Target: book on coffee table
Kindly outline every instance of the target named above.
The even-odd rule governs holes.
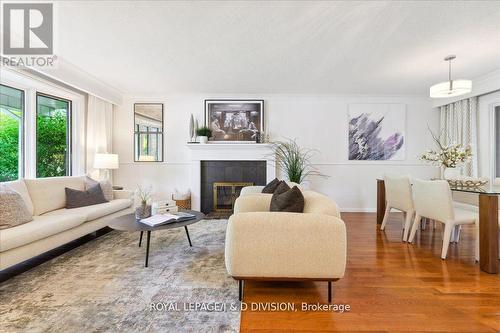
[[[186,221],[195,218],[196,216],[192,214],[183,212],[179,212],[175,214],[157,214],[147,218],[139,220],[139,222],[148,225],[152,227],[154,227],[170,223]]]

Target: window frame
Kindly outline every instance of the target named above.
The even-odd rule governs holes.
[[[65,176],[69,176],[73,175],[73,145],[72,112],[72,101],[61,97],[48,94],[39,91],[35,91],[35,115],[34,113],[35,120],[35,133],[38,133],[38,122],[36,121],[38,116],[38,97],[44,97],[68,103],[68,109],[66,123],[66,144],[68,148],[68,153],[66,157],[66,172]],[[38,161],[37,135],[35,138],[35,143],[34,147],[35,151],[35,175],[39,174],[37,169]]]
[[[3,86],[12,89],[17,90],[21,92],[21,106],[22,114],[20,128],[19,138],[20,142],[19,147],[20,145],[20,150],[18,154],[18,179],[24,178],[26,172],[25,157],[25,153],[26,149],[25,144],[25,140],[26,124],[25,126],[26,118],[26,93],[23,89],[7,84],[0,82],[0,86]]]
[[[22,178],[28,178],[32,179],[36,178],[36,116],[37,112],[36,97],[37,92],[71,101],[71,136],[72,140],[71,145],[71,175],[84,175],[86,172],[86,151],[85,136],[86,108],[87,102],[85,94],[67,88],[50,80],[42,78],[35,74],[4,66],[0,68],[0,83],[24,91],[25,110],[24,131],[23,135],[24,143],[24,174]]]

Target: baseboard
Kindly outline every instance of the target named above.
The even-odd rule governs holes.
[[[341,213],[361,212],[364,213],[374,213],[376,212],[376,208],[341,208]]]

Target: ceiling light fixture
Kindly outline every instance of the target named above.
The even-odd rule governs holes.
[[[430,87],[430,98],[443,98],[459,96],[471,92],[472,88],[472,80],[451,80],[451,61],[457,57],[454,55],[450,55],[444,58],[444,60],[449,62],[449,74],[448,81],[439,83],[434,85]]]

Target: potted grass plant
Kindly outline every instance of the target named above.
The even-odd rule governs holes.
[[[206,126],[202,126],[196,130],[196,134],[200,143],[202,144],[206,144],[207,143],[209,138],[212,136],[212,132],[210,128]]]
[[[278,141],[271,143],[271,145],[273,152],[273,156],[277,167],[287,178],[291,182],[299,184],[303,183],[309,176],[329,177],[321,173],[312,165],[311,158],[319,151],[312,149],[300,147],[296,141],[296,139],[287,139],[284,141]]]

